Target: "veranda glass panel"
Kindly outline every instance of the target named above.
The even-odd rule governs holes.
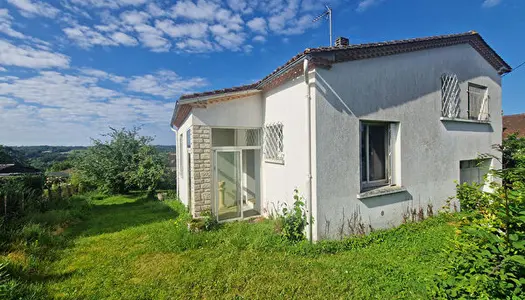
[[[217,194],[218,217],[219,221],[240,217],[241,215],[240,205],[241,199],[241,190],[240,186],[241,182],[240,173],[240,151],[218,151],[216,158],[217,177],[216,184]]]

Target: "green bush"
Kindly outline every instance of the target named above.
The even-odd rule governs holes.
[[[468,217],[464,218],[460,224],[455,238],[451,247],[447,249],[446,254],[448,262],[438,274],[436,280],[436,285],[430,290],[433,298],[454,299],[525,299],[525,188],[523,183],[515,182],[510,186],[505,186],[497,188],[494,193],[484,193],[483,197],[488,198],[488,202],[484,208],[474,212]]]
[[[194,232],[205,231],[209,231],[213,230],[217,228],[219,224],[216,218],[211,212],[212,211],[206,211],[202,213],[200,218],[195,218],[190,221],[189,226],[190,231]]]
[[[18,176],[0,177],[0,202],[2,206],[0,209],[0,215],[7,221],[18,218],[27,211],[34,210],[41,210],[45,209],[45,202],[43,197],[44,177],[40,175],[27,175],[25,176]]]
[[[127,193],[134,189],[147,190],[151,195],[156,190],[165,170],[162,160],[155,147],[151,145],[153,138],[139,135],[139,128],[134,128],[130,130],[110,128],[111,132],[103,135],[108,141],[93,139],[93,145],[87,149],[74,159],[74,166],[76,173],[74,183],[86,187],[95,187],[104,192],[110,194]]]
[[[294,202],[293,207],[294,208],[290,209],[286,206],[282,208],[282,213],[277,219],[277,225],[283,237],[289,241],[294,242],[305,240],[305,229],[308,224],[306,212],[305,207],[304,198],[298,194],[300,193],[296,188],[294,191]]]
[[[485,193],[482,190],[482,184],[474,183],[468,183],[458,184],[457,182],[456,187],[457,199],[459,200],[460,204],[462,210],[467,211],[479,210],[480,209],[487,206],[489,202],[489,200]]]

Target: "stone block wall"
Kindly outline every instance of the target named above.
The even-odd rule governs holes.
[[[192,198],[190,211],[194,217],[199,217],[202,212],[209,210],[211,210],[212,192],[212,171],[211,132],[211,128],[207,126],[197,125],[193,125],[191,128],[191,182],[191,196]]]

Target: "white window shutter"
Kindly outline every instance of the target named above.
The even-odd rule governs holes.
[[[488,101],[489,101],[488,87],[485,91],[482,102],[480,110],[478,117],[478,120],[488,120],[489,118],[489,105]]]

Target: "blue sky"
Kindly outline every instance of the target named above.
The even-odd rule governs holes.
[[[327,23],[311,23],[312,18],[323,11],[322,1],[312,0],[175,0],[3,0],[0,4],[0,145],[87,145],[90,138],[107,131],[108,126],[117,127],[143,125],[143,134],[155,136],[157,144],[174,144],[174,137],[168,125],[176,99],[183,93],[234,86],[253,82],[263,77],[294,55],[308,47],[328,45]],[[525,0],[445,0],[437,1],[403,0],[330,0],[334,13],[334,36],[347,36],[353,44],[463,32],[475,29],[513,67],[525,60]],[[525,67],[503,78],[503,107],[505,114],[525,112]]]

